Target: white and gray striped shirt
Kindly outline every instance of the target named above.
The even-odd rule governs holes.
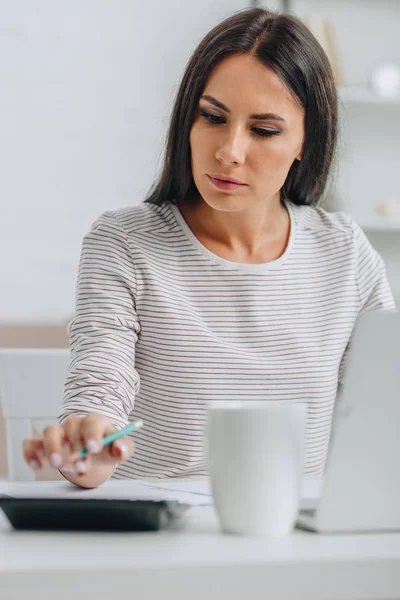
[[[305,474],[322,475],[325,464],[332,414],[338,383],[342,379],[352,332],[358,315],[368,310],[396,310],[383,261],[358,225],[344,212],[329,213],[320,207],[298,206],[286,201],[291,220],[289,243],[282,257],[265,264],[242,264],[225,260],[206,249],[194,235],[176,206],[168,203],[158,207],[145,203],[103,213],[84,237],[77,284],[76,312],[69,326],[71,360],[59,422],[73,414],[102,413],[119,429],[138,418],[144,419],[145,427],[133,435],[137,450],[130,459],[117,467],[113,478],[169,477],[206,474],[202,440],[207,405],[213,400],[298,400],[307,402],[306,449]]]

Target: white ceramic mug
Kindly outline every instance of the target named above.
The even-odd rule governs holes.
[[[279,537],[289,534],[294,527],[300,504],[303,478],[306,404],[294,401],[238,402],[213,403],[208,410],[205,445],[214,503],[224,533],[234,533],[262,537]]]

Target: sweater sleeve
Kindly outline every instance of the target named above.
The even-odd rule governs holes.
[[[370,311],[382,311],[397,312],[391,289],[387,278],[385,265],[383,260],[379,253],[374,249],[363,230],[354,222],[352,222],[353,231],[354,249],[354,266],[355,276],[359,294],[359,311],[357,319],[363,314]],[[354,328],[351,336],[340,363],[339,372],[339,383],[343,383],[349,352],[351,348],[354,332]]]
[[[135,366],[135,346],[140,330],[140,325],[135,306],[136,282],[133,262],[129,250],[127,237],[121,225],[110,212],[105,212],[96,220],[83,240],[78,273],[75,314],[68,326],[69,342],[71,358],[65,385],[62,407],[58,417],[60,425],[70,415],[85,415],[91,412],[103,414],[119,429],[127,425],[129,415],[133,408],[135,396],[139,390],[140,382]]]

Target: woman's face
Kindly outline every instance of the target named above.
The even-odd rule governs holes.
[[[193,179],[203,200],[213,209],[223,211],[241,211],[275,198],[280,201],[280,190],[295,159],[300,160],[304,137],[304,110],[295,101],[277,75],[250,54],[231,56],[221,62],[211,73],[199,103],[190,134]],[[210,174],[231,177],[245,184],[232,190],[219,190],[209,178]]]

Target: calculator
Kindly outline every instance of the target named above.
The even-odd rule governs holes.
[[[169,500],[110,499],[13,497],[5,494],[0,494],[0,506],[14,529],[32,530],[85,531],[155,531],[167,528],[175,522],[189,509],[191,505]]]

